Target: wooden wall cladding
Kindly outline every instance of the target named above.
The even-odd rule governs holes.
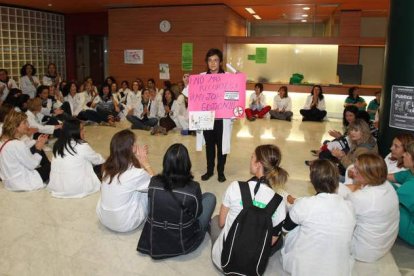
[[[238,15],[225,5],[208,5],[206,6],[166,7],[116,9],[109,10],[109,35],[108,39],[109,45],[109,73],[119,81],[125,80],[131,81],[138,77],[145,81],[149,78],[155,78],[158,87],[162,86],[159,79],[159,63],[168,63],[170,67],[170,78],[173,83],[181,80],[183,73],[181,66],[181,47],[184,42],[193,43],[193,74],[205,71],[204,57],[208,49],[213,48],[224,49],[227,35],[244,35],[246,31],[245,20]],[[144,49],[144,64],[140,65],[124,64],[124,53],[125,49]],[[159,23],[164,19],[169,20],[172,26],[170,31],[166,33],[160,32]]]
[[[345,46],[339,46],[338,49],[338,64],[359,64],[359,51],[360,51],[359,47]]]

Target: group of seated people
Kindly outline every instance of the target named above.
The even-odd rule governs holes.
[[[275,145],[260,145],[252,152],[249,169],[253,177],[245,182],[233,181],[225,192],[218,216],[211,219],[216,203],[215,194],[202,192],[199,183],[195,181],[191,172],[192,165],[187,148],[181,144],[173,144],[166,151],[160,173],[156,174],[149,161],[147,146],[139,144],[134,133],[127,129],[118,132],[111,138],[109,158],[105,159],[91,148],[85,139],[83,125],[79,119],[71,117],[62,122],[59,137],[53,146],[53,159],[49,161],[43,150],[48,138],[46,134],[40,134],[36,140],[26,138],[34,133],[30,128],[28,114],[10,109],[4,113],[5,105],[0,106],[0,118],[3,122],[0,140],[0,176],[6,189],[14,191],[30,191],[46,187],[54,197],[67,198],[79,198],[100,191],[101,195],[96,207],[97,217],[104,226],[116,232],[129,232],[144,224],[137,246],[138,251],[155,259],[161,259],[190,253],[200,245],[208,232],[212,237],[212,259],[215,266],[224,272],[237,271],[250,275],[249,271],[257,266],[262,273],[266,267],[266,259],[279,250],[283,269],[293,275],[309,274],[322,275],[348,274],[352,269],[354,260],[366,262],[375,262],[389,252],[397,236],[414,245],[413,233],[414,217],[414,135],[405,133],[394,138],[390,155],[383,159],[377,153],[377,147],[366,120],[358,119],[350,120],[347,130],[350,142],[348,152],[334,148],[330,151],[333,157],[316,159],[310,165],[310,180],[317,194],[308,197],[296,198],[285,191],[284,186],[290,174],[280,166],[282,158],[280,149]],[[242,250],[246,243],[258,242],[263,242],[263,256],[255,250]],[[269,230],[250,228],[248,222],[256,217],[254,226],[270,224]],[[339,163],[346,169],[344,183],[340,183]],[[265,230],[266,237],[260,236],[256,239],[243,239],[261,234]]]
[[[52,134],[58,134],[61,123],[68,118],[75,117],[83,121],[111,126],[115,126],[115,122],[126,119],[131,122],[131,129],[151,130],[151,134],[166,134],[170,130],[175,128],[180,130],[183,135],[188,134],[188,122],[187,99],[181,92],[184,87],[183,81],[173,85],[170,81],[165,81],[163,90],[156,88],[154,79],[149,79],[146,87],[141,79],[136,79],[130,88],[128,81],[122,81],[119,89],[114,77],[108,77],[99,89],[94,84],[92,78],[87,77],[82,85],[78,86],[75,82],[65,82],[56,71],[56,67],[52,62],[48,67],[48,73],[43,78],[41,83],[36,76],[36,70],[32,64],[25,64],[21,69],[20,90],[13,79],[8,77],[7,70],[0,68],[0,104],[10,104],[18,111],[28,112],[30,127],[39,129],[39,133]],[[37,109],[40,100],[42,110],[34,110],[28,106],[33,107],[32,99],[37,99],[35,104]]]
[[[293,115],[292,110],[292,101],[288,94],[288,90],[287,86],[281,86],[273,100],[273,108],[266,104],[266,99],[263,93],[263,83],[257,83],[256,82],[253,95],[252,93],[249,100],[249,107],[245,109],[246,118],[250,121],[263,118],[269,113],[271,119],[286,120],[291,121]],[[300,114],[303,116],[302,121],[323,121],[327,114],[326,110],[325,101],[321,85],[314,85],[311,90],[310,94],[307,98],[304,107],[300,110]],[[358,95],[358,87],[351,87],[349,90],[349,94],[344,103],[344,108],[352,106],[357,108],[361,111],[365,111],[367,105],[364,99]],[[376,98],[369,103],[367,111],[372,121],[378,121],[378,117],[376,120],[376,114],[379,108],[380,98],[380,91],[374,94]]]

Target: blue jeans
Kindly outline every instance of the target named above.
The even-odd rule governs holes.
[[[208,229],[210,223],[211,217],[215,209],[216,203],[216,198],[214,194],[206,192],[202,194],[202,205],[203,209],[201,214],[198,218],[201,229],[204,233],[206,233]]]
[[[130,126],[134,129],[145,129],[149,127],[152,127],[158,124],[158,119],[156,118],[149,118],[146,120],[139,119],[139,118],[133,115],[127,115],[126,117],[128,121],[132,123],[132,126]]]

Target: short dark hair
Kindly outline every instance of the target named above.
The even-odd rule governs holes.
[[[216,48],[212,48],[208,50],[206,54],[205,61],[207,65],[207,72],[211,72],[210,71],[208,67],[208,61],[209,57],[216,55],[219,57],[220,64],[219,67],[219,73],[224,73],[224,71],[221,64],[223,61],[223,55],[222,51]]]
[[[29,63],[27,63],[23,65],[20,71],[21,76],[26,76],[27,74],[27,66],[31,66],[32,68],[32,75],[35,76],[37,71],[35,67],[31,64]]]
[[[310,178],[311,182],[317,193],[335,193],[339,185],[339,172],[337,167],[331,161],[327,160],[314,160],[310,168]]]
[[[7,76],[8,75],[8,71],[5,69],[0,69],[0,72],[4,72]]]
[[[346,127],[350,124],[349,123],[345,118],[346,112],[350,112],[354,114],[356,119],[357,117],[358,119],[359,110],[356,106],[352,105],[345,107],[343,113],[343,126]]]
[[[348,90],[348,96],[352,98],[353,98],[353,95],[354,91],[358,89],[358,87],[354,86],[352,88],[351,86]],[[359,97],[358,95],[357,99]]]
[[[147,82],[151,82],[155,84],[155,80],[153,78],[149,78],[147,81]]]
[[[288,90],[287,86],[281,86],[278,90],[278,91],[283,90],[285,91],[285,95],[284,98],[287,98],[288,96]]]
[[[263,89],[263,84],[261,83],[256,83],[255,86],[255,88],[259,88],[260,90],[260,92],[262,92],[264,88]]]
[[[121,87],[124,83],[128,86],[126,87],[129,87],[129,82],[127,80],[123,80],[121,83]]]
[[[190,159],[187,148],[183,144],[177,143],[170,146],[167,150],[164,156],[163,163],[163,171],[159,176],[163,178],[165,185],[165,189],[170,190],[175,188],[182,187],[186,186],[193,178],[191,171],[192,165]]]
[[[67,82],[65,86],[63,88],[62,93],[65,98],[70,92],[70,90],[73,84],[74,86],[75,84],[77,92],[79,88],[76,82],[72,81],[68,81],[70,82]]]
[[[37,97],[41,94],[43,90],[48,90],[49,92],[49,86],[44,85],[40,85],[40,87],[39,85],[36,91],[36,95]]]

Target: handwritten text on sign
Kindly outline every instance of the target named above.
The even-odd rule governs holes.
[[[243,117],[245,112],[240,112],[240,110],[244,110],[246,93],[246,78],[245,74],[239,73],[237,74],[215,74],[191,75],[189,81],[189,103],[188,105],[189,111],[215,111],[215,118],[224,118]]]

